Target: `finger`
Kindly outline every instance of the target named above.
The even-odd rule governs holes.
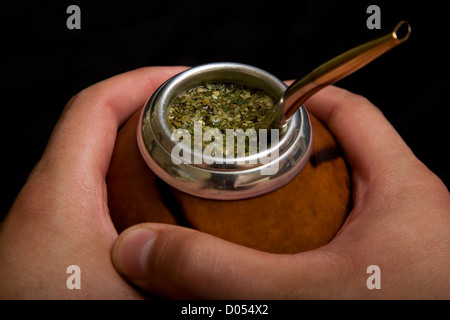
[[[53,132],[43,156],[32,172],[27,182],[17,197],[11,209],[18,221],[34,221],[48,227],[48,221],[56,220],[63,226],[71,225],[72,230],[86,229],[88,224],[96,228],[101,225],[112,237],[116,236],[115,230],[112,230],[106,202],[106,192],[105,179],[119,126],[136,110],[143,107],[144,103],[160,84],[175,74],[185,69],[184,67],[151,67],[139,69],[116,76],[89,87],[73,97],[67,105]],[[32,213],[40,212],[39,216]]]
[[[46,169],[69,173],[73,176],[85,176],[99,172],[104,176],[108,168],[111,154],[113,149],[117,130],[122,123],[134,112],[141,107],[154,91],[167,79],[185,69],[184,67],[148,67],[121,74],[98,83],[84,90],[71,99],[57,124],[44,154],[41,165],[47,164]]]
[[[324,283],[330,283],[332,275],[329,271],[330,262],[329,256],[318,250],[302,254],[301,259],[294,255],[277,255],[249,249],[191,229],[168,225],[146,223],[129,228],[120,235],[113,249],[112,260],[116,268],[126,279],[150,293],[170,298],[235,299],[281,299],[291,297],[311,297],[318,294]],[[331,263],[337,268],[338,263]]]
[[[342,148],[355,176],[360,177],[367,181],[391,175],[400,171],[405,164],[415,158],[411,151],[396,131],[378,109],[365,98],[334,86],[328,86],[314,95],[305,103],[305,107],[330,129]]]

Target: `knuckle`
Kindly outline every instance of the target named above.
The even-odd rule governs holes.
[[[174,232],[172,231],[164,233],[162,242],[155,261],[163,267],[171,270],[172,274],[189,273],[197,272],[204,266],[210,262],[208,255],[209,250],[205,243],[204,238],[206,236],[192,230],[182,230]]]

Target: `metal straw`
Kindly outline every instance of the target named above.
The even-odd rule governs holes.
[[[323,88],[340,80],[366,65],[381,55],[407,40],[410,34],[411,30],[409,23],[405,21],[400,21],[392,31],[387,34],[349,50],[321,65],[302,78],[294,82],[285,92],[278,103],[278,109],[263,120],[261,127],[270,127],[273,123],[274,127],[281,128],[288,120],[308,98]]]

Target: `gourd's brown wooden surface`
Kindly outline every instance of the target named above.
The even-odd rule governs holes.
[[[325,245],[333,238],[344,222],[351,207],[351,179],[344,159],[332,135],[314,116],[310,115],[314,140],[312,154],[308,163],[299,175],[287,185],[271,193],[250,199],[235,201],[224,201],[204,199],[189,195],[171,187],[161,180],[150,170],[141,156],[136,140],[136,130],[139,113],[136,113],[119,131],[107,178],[108,198],[109,207],[112,220],[119,232],[132,225],[143,222],[155,222],[182,225],[252,248],[275,253],[293,253],[309,250]]]

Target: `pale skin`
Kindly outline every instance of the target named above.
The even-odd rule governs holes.
[[[118,235],[110,219],[107,204],[105,179],[118,128],[138,109],[161,83],[185,68],[179,67],[155,67],[135,70],[106,80],[84,90],[70,100],[55,128],[45,151],[0,227],[0,299],[141,299],[144,291],[168,298],[251,299],[450,299],[450,195],[442,181],[418,160],[380,111],[365,98],[331,86],[315,94],[306,104],[308,111],[317,116],[335,135],[351,168],[353,188],[353,208],[344,226],[329,244],[312,251],[290,255],[275,255],[242,247],[194,230],[170,225],[148,223],[134,226]],[[79,265],[81,272],[81,290],[69,290],[66,285],[68,265]],[[381,289],[369,290],[365,284],[369,275],[366,271],[369,265],[378,265],[381,271]]]

